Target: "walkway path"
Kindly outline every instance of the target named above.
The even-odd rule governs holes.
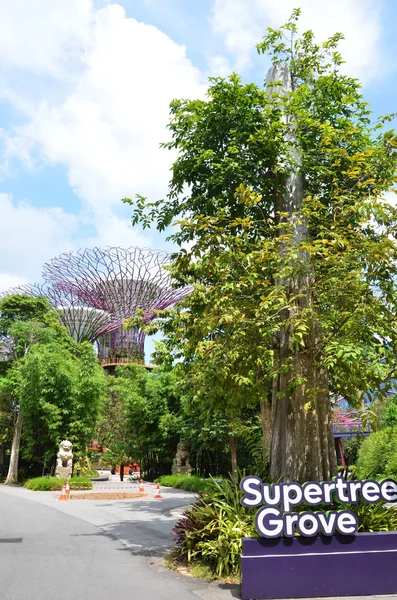
[[[46,600],[80,598],[104,600],[190,600],[200,598],[204,600],[229,600],[240,595],[236,586],[220,586],[181,576],[164,568],[160,557],[164,555],[172,542],[170,532],[183,506],[189,504],[195,496],[178,490],[162,490],[164,500],[155,500],[151,497],[135,500],[108,501],[74,500],[59,502],[57,493],[49,492],[32,492],[23,488],[1,486],[0,491],[0,600]]]

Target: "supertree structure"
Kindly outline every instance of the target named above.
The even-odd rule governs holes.
[[[111,320],[111,316],[105,311],[97,309],[81,303],[76,297],[69,293],[64,292],[46,283],[44,284],[24,284],[9,290],[2,296],[7,296],[11,294],[24,294],[36,297],[46,297],[59,314],[61,323],[68,329],[70,335],[78,342],[86,341],[93,342],[102,334],[111,330],[115,327]]]
[[[143,358],[144,350],[144,332],[139,329],[123,329],[123,323],[125,319],[136,315],[138,309],[142,309],[144,322],[148,322],[156,317],[156,311],[165,309],[181,300],[189,292],[189,288],[173,288],[168,271],[164,268],[170,260],[166,252],[135,248],[124,249],[117,247],[110,247],[105,249],[97,248],[81,250],[62,254],[43,266],[43,276],[48,285],[58,293],[75,299],[78,305],[91,308],[110,316],[110,323],[97,337],[100,359],[130,357]]]

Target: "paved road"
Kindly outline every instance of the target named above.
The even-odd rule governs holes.
[[[170,532],[180,506],[191,502],[191,495],[173,494],[161,501],[147,500],[110,502],[106,501],[79,501],[59,502],[53,493],[35,493],[24,489],[1,487],[0,495],[0,600],[125,600],[190,600],[200,598],[207,600],[229,599],[238,596],[236,589],[229,590],[172,573],[163,567],[158,557],[164,554],[170,544]]]

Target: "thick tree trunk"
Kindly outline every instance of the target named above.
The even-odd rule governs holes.
[[[237,478],[237,472],[238,468],[237,459],[237,439],[234,435],[230,435],[229,440],[229,444],[231,456],[232,473],[232,477],[235,481]]]
[[[6,486],[17,482],[18,480],[19,453],[20,449],[20,444],[22,428],[23,418],[21,409],[19,409],[18,412],[13,438],[9,467],[7,477],[5,481]]]
[[[336,474],[336,457],[333,439],[331,411],[328,388],[328,376],[321,359],[322,336],[320,324],[316,317],[312,295],[312,273],[310,267],[310,256],[300,248],[296,264],[299,268],[297,274],[288,279],[279,281],[291,299],[291,305],[281,316],[281,325],[278,333],[275,350],[275,367],[280,373],[274,384],[272,399],[272,434],[270,468],[272,478],[303,482],[313,480],[327,480]],[[304,196],[303,179],[299,173],[291,173],[282,181],[275,208],[277,212],[287,214],[292,228],[290,240],[284,243],[284,252],[288,253],[309,238],[307,223],[300,213]],[[291,348],[290,340],[291,326],[295,318],[299,317],[302,310],[310,310],[309,330],[303,347],[297,350]],[[292,90],[290,74],[287,65],[276,65],[269,70],[267,82],[282,81],[283,85],[282,91],[286,93]],[[289,134],[294,149],[295,159],[299,165],[299,150],[292,131]],[[281,228],[278,235],[286,234],[285,230]],[[291,386],[292,378],[299,382]]]

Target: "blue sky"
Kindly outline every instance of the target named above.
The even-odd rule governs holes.
[[[173,97],[204,97],[208,75],[226,75],[235,69],[247,81],[263,82],[268,66],[266,58],[257,56],[255,46],[268,26],[277,26],[286,20],[294,7],[302,7],[301,27],[314,29],[320,41],[336,31],[342,31],[347,37],[341,49],[347,61],[346,70],[363,81],[365,95],[378,115],[396,111],[397,2],[393,0],[251,0],[126,0],[118,2],[82,0],[0,0],[0,291],[21,282],[40,280],[41,264],[61,252],[85,246],[101,245],[140,246],[165,249],[165,240],[156,233],[133,229],[129,222],[129,210],[119,199],[139,193],[156,199],[166,193],[172,154],[159,148],[159,143],[167,139],[168,104]]]

